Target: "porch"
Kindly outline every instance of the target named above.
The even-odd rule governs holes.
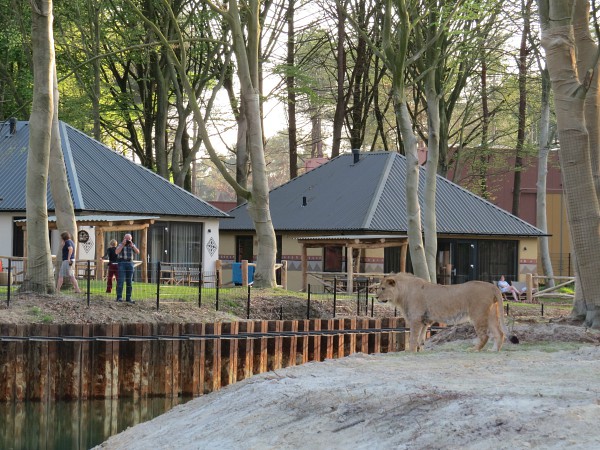
[[[305,291],[308,287],[309,275],[311,280],[323,286],[325,290],[334,289],[345,292],[354,292],[356,286],[372,291],[384,274],[380,273],[361,273],[355,269],[354,250],[369,249],[379,249],[389,247],[400,247],[400,272],[406,271],[406,265],[408,245],[408,237],[404,235],[340,235],[333,236],[300,237],[298,240],[302,247],[301,259],[302,277],[302,286]],[[324,248],[331,246],[342,247],[346,254],[346,271],[337,272],[313,271],[308,271],[308,248]]]

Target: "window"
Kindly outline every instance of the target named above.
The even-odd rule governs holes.
[[[400,272],[400,263],[401,251],[400,247],[385,247],[384,250],[384,267],[383,269],[385,274],[393,272],[396,273]]]
[[[508,279],[514,281],[518,280],[518,241],[482,240],[478,242],[479,279],[485,281],[495,281],[499,279],[500,275],[504,275]]]
[[[172,262],[191,263],[199,263],[201,259],[202,240],[201,235],[202,225],[197,223],[170,222],[170,253]]]
[[[342,251],[343,247],[339,246],[325,246],[323,253],[324,254],[323,261],[323,272],[342,272],[343,270]]]
[[[252,263],[254,259],[253,244],[253,236],[236,236],[236,262],[241,262],[242,260],[246,260]]]

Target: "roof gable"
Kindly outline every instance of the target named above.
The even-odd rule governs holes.
[[[206,217],[228,217],[228,215],[199,198],[173,184],[151,171],[131,161],[83,133],[60,121],[60,130],[67,175],[75,210],[114,213],[143,214]],[[29,129],[28,122],[17,122],[17,132],[11,136],[7,127],[0,128],[0,195],[3,199],[0,203],[0,210],[13,211],[25,211],[25,187],[27,156],[29,145]],[[53,211],[54,205],[50,192],[48,192],[48,209]]]
[[[405,180],[406,176],[406,158],[396,152],[370,152],[360,154],[360,159],[355,164],[352,154],[343,154],[271,191],[270,196],[271,217],[276,231],[310,230],[334,232],[345,231],[380,232],[407,232]],[[438,175],[436,196],[437,228],[439,234],[453,234],[521,236],[544,236],[542,231],[442,177]],[[244,204],[228,212],[235,218],[221,224],[221,230],[250,230],[254,228]],[[421,169],[419,197],[422,208],[425,169]]]

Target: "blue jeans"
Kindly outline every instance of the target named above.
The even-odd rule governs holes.
[[[133,276],[134,270],[134,266],[133,262],[122,261],[118,263],[118,269],[117,292],[117,300],[122,300],[123,284],[126,283],[126,301],[131,301]]]

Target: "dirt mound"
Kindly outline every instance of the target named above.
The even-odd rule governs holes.
[[[514,323],[509,328],[509,336],[517,336],[520,345],[535,344],[547,342],[574,342],[581,343],[600,344],[600,331],[590,329],[583,327],[581,323],[563,319],[558,322],[548,321],[550,322],[529,321]],[[470,324],[461,324],[440,329],[430,339],[426,341],[426,348],[433,348],[442,344],[457,341],[469,341],[475,339],[475,332],[474,327]]]

